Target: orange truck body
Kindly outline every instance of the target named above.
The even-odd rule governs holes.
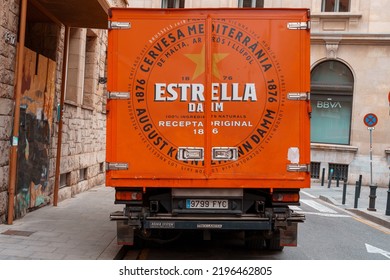
[[[218,216],[228,216],[232,206],[222,208],[210,206],[210,203],[233,203],[229,197],[241,197],[239,209],[243,216],[246,193],[262,193],[265,198],[252,199],[263,205],[256,215],[264,217],[261,213],[274,207],[269,198],[283,207],[299,203],[299,189],[310,187],[310,15],[307,9],[119,9],[110,9],[108,43],[108,72],[106,182],[107,186],[116,188],[116,203],[126,204],[125,214],[118,218],[118,243],[132,244],[135,230],[185,228],[191,219],[198,221],[188,228],[196,227],[208,220],[204,227],[223,229],[225,225],[218,222]],[[141,217],[136,212],[142,207],[153,208],[152,214]],[[171,215],[166,225],[158,217],[161,207],[165,215]],[[165,204],[152,195],[163,196],[170,192]],[[267,231],[275,231],[275,222],[271,218]],[[182,205],[174,197],[181,197],[188,207]],[[240,229],[239,225],[225,227]],[[126,226],[131,233],[124,234]],[[186,203],[193,203],[193,209]]]

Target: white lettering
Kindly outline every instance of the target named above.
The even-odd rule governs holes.
[[[180,84],[177,86],[181,88],[181,92],[180,99],[182,101],[187,101],[187,90],[190,88],[190,84]]]
[[[156,83],[154,86],[154,101],[174,101],[178,100],[182,102],[190,101],[191,102],[205,102],[205,89],[203,84],[173,83],[169,84],[161,83]],[[212,83],[211,88],[211,101],[218,101],[257,101],[257,97],[256,88],[254,83],[248,83],[241,85],[238,83],[227,84],[229,83]],[[188,105],[192,112],[201,110],[198,105],[194,109],[193,105]]]
[[[332,108],[330,109],[338,108],[342,108],[341,103],[339,102],[323,101],[317,101],[317,108],[322,109],[327,109]]]
[[[192,94],[191,95],[191,100],[192,102],[199,101],[205,101],[204,94],[204,85],[202,84],[192,84],[191,87]]]
[[[245,101],[249,101],[247,100],[251,99],[251,101],[257,101],[257,96],[256,91],[255,84],[251,83],[247,83],[245,89],[244,96],[243,100]]]
[[[181,120],[177,121],[159,121],[158,123],[159,127],[204,127],[204,123],[201,121],[186,121]],[[249,121],[243,121],[234,120],[230,121],[211,121],[211,126],[214,127],[253,127],[253,124]]]
[[[173,101],[177,100],[178,96],[177,92],[176,92],[175,88],[177,88],[177,84],[169,84],[167,88],[167,92],[171,95],[171,97],[167,97],[166,100],[169,101]]]
[[[164,94],[164,90],[161,88],[165,87],[165,84],[160,83],[156,83],[155,86],[155,90],[154,88],[155,94],[155,101],[164,101],[167,99],[161,96]]]

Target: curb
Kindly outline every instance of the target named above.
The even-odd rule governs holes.
[[[386,220],[381,219],[381,218],[374,215],[369,214],[361,210],[352,208],[347,208],[343,209],[345,210],[359,216],[377,224],[387,228],[390,229],[390,222]],[[333,205],[337,206],[341,205],[334,199],[323,195],[320,195],[319,198],[320,199],[324,201]]]
[[[320,195],[319,198],[320,199],[326,202],[337,206],[338,205],[340,204],[334,199],[326,196]]]
[[[373,215],[371,215],[361,210],[357,209],[346,209],[346,210],[351,212],[355,214],[364,218],[389,229],[390,229],[390,222],[387,221]]]

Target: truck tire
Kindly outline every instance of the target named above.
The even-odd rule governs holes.
[[[260,250],[265,248],[265,240],[263,234],[262,234],[258,232],[249,231],[245,231],[245,246],[249,249],[251,249]]]
[[[284,248],[284,246],[281,246],[280,243],[280,232],[275,230],[272,236],[272,237],[266,240],[266,247],[268,250],[277,251],[282,251]]]
[[[132,247],[135,249],[141,249],[145,247],[147,243],[147,241],[143,238],[142,237],[140,232],[136,230],[134,236],[134,242]]]

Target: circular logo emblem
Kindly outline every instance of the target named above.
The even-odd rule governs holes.
[[[131,97],[128,108],[133,123],[140,131],[139,135],[152,153],[156,153],[158,157],[173,160],[182,166],[190,163],[177,157],[181,147],[204,149],[204,153],[211,153],[211,147],[231,147],[237,151],[237,158],[233,164],[242,164],[250,157],[258,156],[263,148],[270,140],[275,129],[280,121],[284,99],[284,83],[280,68],[275,55],[261,34],[257,34],[247,26],[232,20],[214,19],[211,26],[207,27],[205,20],[183,20],[178,24],[170,24],[153,36],[139,55],[138,65],[130,73],[130,86]],[[233,163],[227,160],[213,160],[212,165],[228,165]],[[204,164],[204,158],[200,156],[195,165],[201,168]]]

